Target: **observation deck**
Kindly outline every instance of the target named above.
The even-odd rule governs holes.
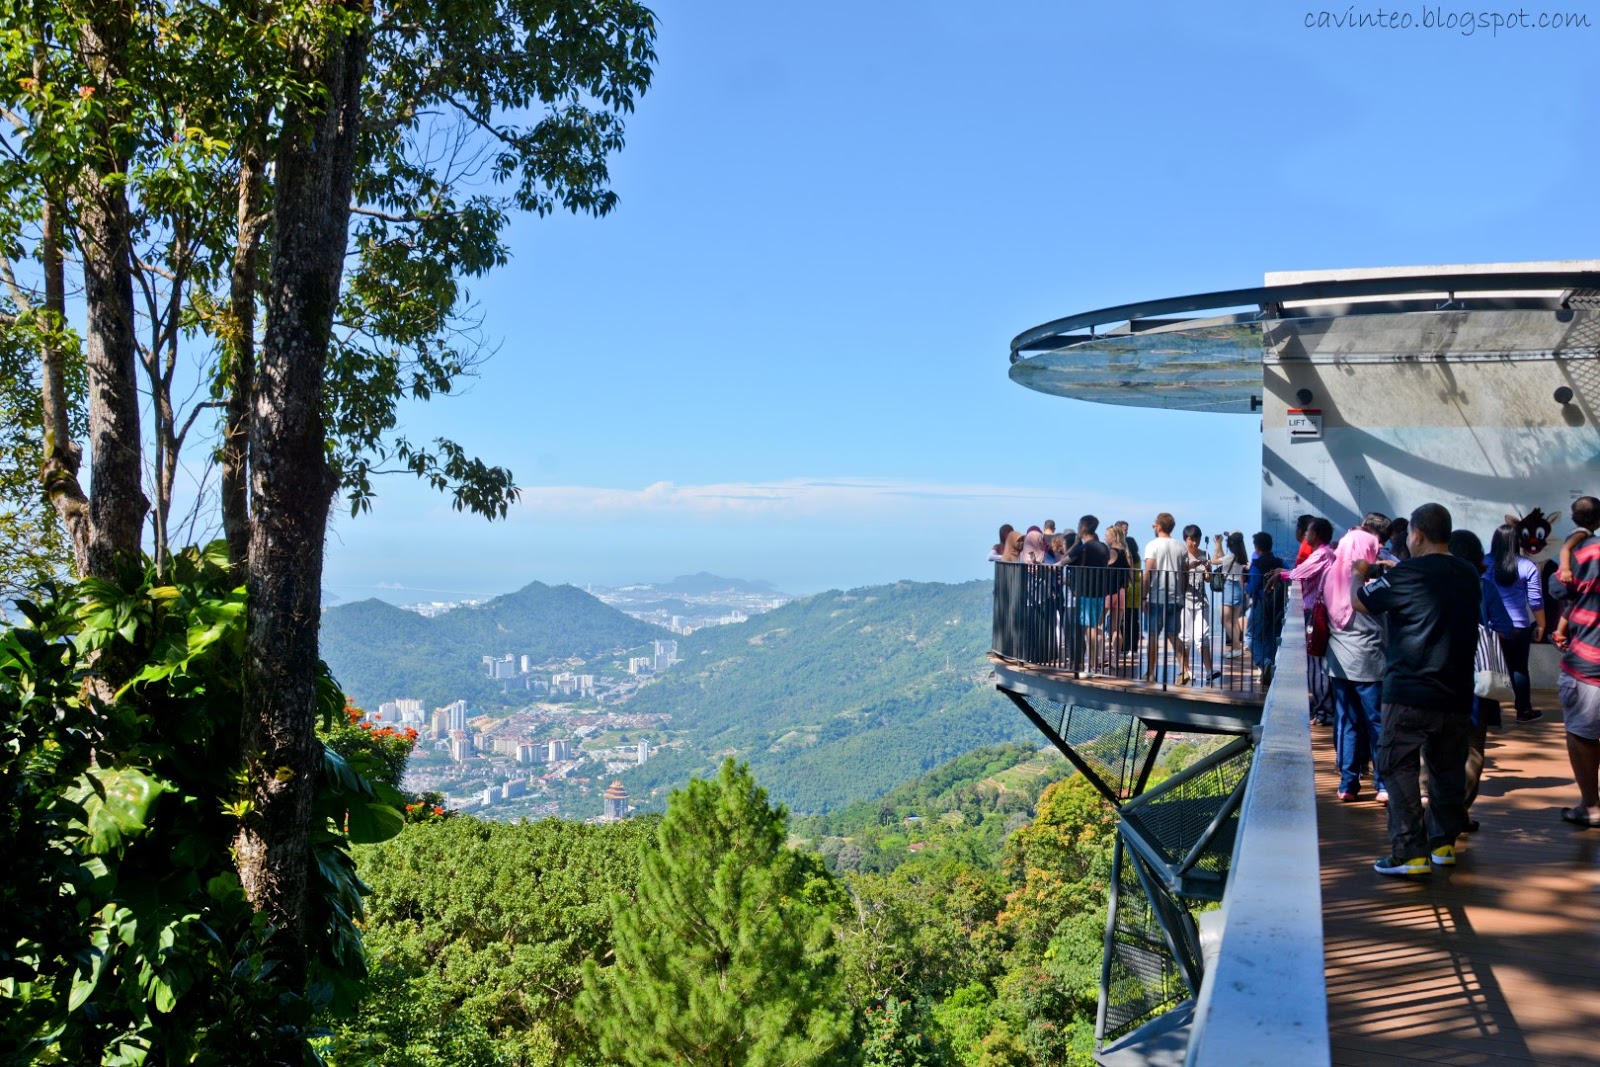
[[[1154,676],[1146,681],[1147,651],[1106,657],[1092,670],[1075,588],[1101,590],[1100,578],[1057,568],[997,563],[993,663],[999,687],[1119,811],[1119,842],[1108,924],[1097,1059],[1106,1066],[1196,1064],[1385,1067],[1420,1063],[1592,1065],[1600,1007],[1593,960],[1600,958],[1600,833],[1561,823],[1558,810],[1574,801],[1555,691],[1535,691],[1547,719],[1490,733],[1480,794],[1471,810],[1482,829],[1461,839],[1459,866],[1419,880],[1385,878],[1371,864],[1387,848],[1384,809],[1369,797],[1341,804],[1330,729],[1310,725],[1300,604],[1290,597],[1272,685],[1263,688],[1247,649],[1213,685],[1177,685],[1177,665],[1158,652]],[[1164,743],[1208,738],[1211,751],[1175,777],[1151,786],[1150,773]]]
[[[1462,840],[1460,866],[1414,881],[1384,878],[1370,868],[1387,843],[1379,805],[1337,803],[1327,732],[1310,728],[1302,609],[1290,596],[1275,657],[1255,635],[1240,645],[1218,590],[1123,589],[1132,624],[1116,637],[1103,620],[1113,610],[1101,577],[997,563],[992,659],[999,689],[1091,782],[1120,815],[1096,1035],[1101,1064],[1278,1065],[1449,1063],[1593,1064],[1600,999],[1593,962],[1600,947],[1600,832],[1562,825],[1558,811],[1576,799],[1553,695],[1544,694],[1545,721],[1491,735],[1476,816],[1483,830]],[[1566,502],[1600,485],[1600,259],[1556,262],[1314,271],[1268,275],[1265,285],[1125,304],[1056,319],[1020,333],[1009,345],[1009,376],[1021,386],[1078,401],[1243,415],[1261,420],[1261,529],[1290,546],[1296,514],[1325,515],[1342,532],[1371,510],[1401,517],[1426,500],[1445,503],[1458,527],[1486,534],[1511,516],[1552,517],[1559,542]],[[1178,736],[1205,753],[1176,776],[1153,783],[1158,754]]]

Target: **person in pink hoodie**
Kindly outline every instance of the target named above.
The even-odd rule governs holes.
[[[1313,610],[1322,602],[1327,584],[1327,572],[1334,559],[1332,523],[1326,518],[1315,518],[1307,525],[1302,542],[1302,550],[1309,546],[1310,550],[1294,568],[1281,573],[1281,580],[1295,580],[1300,582],[1309,639]],[[1322,656],[1307,655],[1308,680],[1312,721],[1326,726],[1332,718],[1333,709],[1327,674]]]
[[[1334,741],[1340,776],[1338,798],[1349,803],[1359,798],[1362,779],[1372,767],[1372,783],[1378,803],[1387,803],[1388,796],[1375,757],[1381,726],[1381,699],[1385,637],[1383,617],[1356,613],[1351,601],[1352,568],[1357,559],[1370,565],[1376,560],[1390,523],[1388,517],[1373,511],[1340,539],[1322,587],[1329,614],[1329,638],[1325,663],[1334,702]]]

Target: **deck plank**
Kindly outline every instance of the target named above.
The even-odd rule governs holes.
[[[1482,831],[1462,838],[1458,866],[1415,880],[1382,877],[1371,870],[1373,860],[1387,852],[1383,809],[1370,799],[1340,804],[1329,729],[1312,728],[1316,758],[1331,1062],[1362,1067],[1398,1067],[1403,1064],[1539,1064],[1593,1067],[1600,1062],[1600,829],[1586,830],[1561,823],[1559,810],[1576,802],[1554,693],[1539,693],[1547,719],[1534,724],[1513,724],[1489,736],[1485,774],[1473,812]]]

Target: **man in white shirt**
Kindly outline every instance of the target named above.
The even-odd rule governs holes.
[[[1176,521],[1170,513],[1162,512],[1154,519],[1152,540],[1144,548],[1144,582],[1147,593],[1148,641],[1146,682],[1157,680],[1156,661],[1163,634],[1166,646],[1176,655],[1179,667],[1178,684],[1191,684],[1188,651],[1180,636],[1187,552],[1183,544],[1171,537]]]

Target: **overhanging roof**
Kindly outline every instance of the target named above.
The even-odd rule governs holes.
[[[1362,315],[1438,315],[1473,310],[1566,309],[1575,295],[1600,294],[1600,260],[1553,264],[1520,264],[1337,272],[1291,276],[1306,280],[1120,305],[1055,320],[1023,332],[1011,342],[1011,379],[1036,391],[1104,404],[1249,414],[1259,408],[1264,344],[1274,326],[1288,320],[1326,319]]]

